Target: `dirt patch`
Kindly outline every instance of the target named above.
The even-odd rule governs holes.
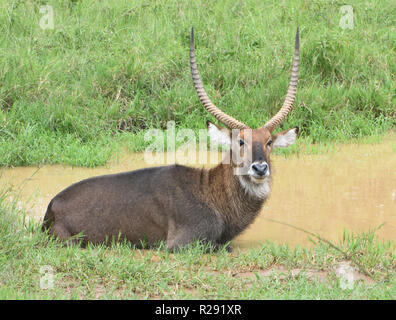
[[[335,274],[339,279],[344,280],[348,283],[351,283],[355,281],[362,281],[367,284],[373,284],[376,282],[368,276],[362,273],[352,266],[349,261],[342,261],[333,268],[335,269],[325,270],[305,269],[297,268],[290,269],[281,265],[276,265],[264,270],[252,270],[231,272],[231,277],[242,278],[254,278],[258,276],[261,277],[270,277],[274,275],[278,275],[280,280],[283,280],[290,276],[294,278],[301,276],[303,276],[313,281],[319,281],[323,282],[327,280],[331,274],[335,273]],[[214,272],[218,274],[225,274],[222,272]]]
[[[354,281],[363,281],[367,284],[373,284],[376,282],[368,276],[362,273],[352,266],[350,262],[348,261],[342,261],[335,267],[335,272],[338,278],[342,279],[347,282],[350,283]]]
[[[232,274],[233,277],[242,278],[253,278],[257,276],[264,277],[269,277],[279,273],[279,279],[284,280],[291,275],[294,279],[295,278],[301,275],[306,277],[311,280],[316,281],[325,281],[329,275],[329,271],[320,271],[312,269],[302,269],[298,268],[290,269],[280,265],[280,266],[277,265],[265,270],[254,270],[237,272]]]

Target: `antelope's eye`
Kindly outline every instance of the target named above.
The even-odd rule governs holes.
[[[270,140],[267,142],[267,146],[271,146],[272,144],[272,140]]]
[[[246,143],[241,139],[239,139],[239,143],[241,147],[243,145]]]

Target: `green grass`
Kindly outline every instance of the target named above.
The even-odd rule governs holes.
[[[189,33],[192,25],[196,31],[196,50],[201,75],[212,100],[230,114],[253,127],[261,126],[281,105],[288,86],[296,25],[300,25],[301,41],[300,80],[295,109],[283,124],[284,128],[298,125],[302,130],[302,144],[342,142],[373,136],[379,136],[396,125],[395,101],[396,81],[396,67],[394,14],[396,7],[395,1],[348,1],[354,11],[354,29],[341,29],[339,25],[343,1],[202,1],[29,1],[1,1],[0,8],[0,166],[36,165],[42,163],[61,163],[83,166],[103,165],[113,153],[126,146],[132,151],[143,150],[147,145],[143,138],[145,129],[166,127],[167,121],[175,121],[177,128],[203,129],[207,119],[213,119],[201,106],[192,85],[188,59]],[[44,4],[51,5],[54,11],[54,29],[42,30],[39,25],[42,15],[39,7]]]
[[[267,242],[255,248],[241,251],[237,249],[231,255],[224,250],[206,253],[207,248],[198,243],[173,255],[165,250],[136,250],[126,243],[114,244],[110,247],[98,246],[90,246],[85,249],[74,246],[65,247],[41,232],[39,223],[24,219],[24,212],[17,208],[17,200],[10,201],[10,192],[0,192],[0,299],[154,299],[362,299],[396,299],[396,266],[395,243],[377,241],[374,232],[358,234],[345,234],[338,246],[344,254],[321,242],[317,243],[311,248],[296,247],[292,249],[285,245]],[[335,271],[339,263],[346,261],[358,269],[356,262],[364,267],[365,271],[360,271],[361,280],[357,279],[352,287],[344,288]],[[53,288],[41,289],[42,267],[52,267],[54,277]],[[370,274],[370,278],[362,272]]]

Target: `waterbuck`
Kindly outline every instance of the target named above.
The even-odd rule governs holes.
[[[285,101],[279,112],[260,128],[252,129],[222,111],[211,102],[204,89],[197,68],[194,49],[194,29],[191,30],[190,49],[190,67],[195,88],[201,102],[208,112],[231,130],[220,127],[210,122],[207,123],[209,135],[215,141],[231,145],[225,161],[210,169],[193,168],[176,164],[90,178],[71,185],[53,198],[48,206],[42,229],[65,241],[78,234],[82,235],[81,243],[105,243],[109,240],[125,239],[138,247],[143,243],[150,248],[163,240],[171,251],[197,240],[208,243],[217,248],[226,244],[244,230],[253,222],[270,193],[271,166],[270,154],[273,149],[279,147],[287,147],[295,142],[298,132],[298,127],[273,134],[273,130],[282,122],[292,108],[296,94],[299,63],[299,32],[297,27],[291,77]]]

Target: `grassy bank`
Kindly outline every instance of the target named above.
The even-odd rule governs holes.
[[[3,1],[0,5],[0,166],[32,165],[42,163],[62,163],[85,166],[93,166],[105,163],[113,152],[126,145],[132,152],[145,148],[144,130],[151,128],[166,128],[167,121],[175,121],[177,128],[191,128],[197,130],[205,127],[205,119],[212,119],[200,105],[193,88],[188,65],[188,48],[190,27],[195,26],[197,55],[202,78],[213,101],[227,112],[253,127],[261,125],[280,107],[287,89],[290,71],[295,29],[299,24],[301,35],[301,57],[300,80],[295,109],[285,122],[283,127],[300,126],[304,144],[340,141],[379,135],[395,126],[396,60],[394,22],[395,3],[391,1],[349,1],[354,13],[354,28],[343,30],[340,26],[342,1],[206,1],[46,1],[54,10],[54,28],[43,30],[39,24],[45,13],[40,13],[41,1]]]
[[[139,299],[145,298],[176,299],[334,299],[394,299],[396,295],[396,257],[394,253],[394,244],[377,241],[373,232],[356,235],[345,235],[338,246],[343,253],[323,243],[318,243],[311,248],[290,248],[284,245],[268,242],[257,247],[242,251],[236,250],[231,255],[224,250],[205,254],[205,248],[197,244],[176,254],[171,254],[164,250],[134,250],[127,244],[116,244],[109,248],[99,246],[82,249],[75,246],[65,247],[49,238],[40,231],[39,224],[30,220],[23,221],[23,213],[17,207],[16,202],[5,201],[10,194],[2,192],[0,196],[0,299],[82,299],[116,299],[120,298]],[[354,267],[354,280],[349,287],[347,282],[337,276],[337,270],[344,264]],[[51,279],[44,274],[45,270],[51,270],[53,277],[53,286],[44,279]]]

